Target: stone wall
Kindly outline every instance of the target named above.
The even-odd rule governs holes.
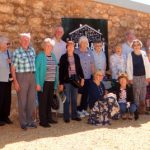
[[[31,32],[32,36],[32,42],[36,49],[40,49],[41,41],[46,37],[53,35],[53,31],[55,26],[61,24],[61,17],[84,18],[103,19],[107,19],[108,21],[109,46],[109,50],[116,42],[124,40],[124,34],[127,29],[134,29],[136,34],[138,38],[144,41],[149,37],[150,39],[150,14],[135,11],[122,8],[116,6],[108,5],[92,1],[93,0],[0,0],[0,35],[3,34],[11,38],[12,42],[12,49],[16,48],[18,44],[18,34],[22,32]]]

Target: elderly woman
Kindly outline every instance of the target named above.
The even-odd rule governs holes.
[[[51,109],[51,105],[54,93],[54,90],[57,89],[58,83],[58,64],[55,56],[52,51],[53,47],[55,43],[54,40],[50,39],[51,38],[46,38],[43,43],[43,48],[44,50],[39,53],[36,59],[36,81],[38,94],[39,104],[39,112],[40,126],[46,127],[50,127],[49,123],[57,123],[52,119],[51,112],[48,111]],[[50,117],[49,115],[50,112]]]
[[[79,48],[80,49],[76,50],[76,52],[79,56],[81,61],[81,65],[83,70],[85,82],[84,86],[80,89],[79,88],[79,93],[82,94],[81,98],[81,102],[79,107],[78,108],[78,114],[81,116],[79,117],[84,117],[89,115],[88,111],[87,113],[88,101],[88,89],[91,79],[92,74],[93,74],[95,69],[94,62],[94,58],[92,53],[88,48],[89,44],[88,40],[86,36],[82,36],[81,38],[80,36],[79,43]]]
[[[74,42],[72,41],[68,41],[66,46],[67,50],[66,54],[62,55],[60,59],[59,74],[60,87],[60,91],[63,91],[63,89],[66,96],[66,100],[64,104],[64,120],[66,123],[70,122],[70,114],[69,110],[70,110],[69,104],[71,103],[71,112],[72,110],[71,116],[72,120],[80,121],[81,120],[78,115],[77,112],[77,105],[76,103],[77,99],[77,95],[78,91],[77,87],[73,84],[72,79],[72,78],[76,76],[77,77],[81,80],[79,81],[82,87],[84,84],[84,77],[82,68],[80,63],[80,59],[78,55],[74,53]]]
[[[102,124],[100,125],[110,124],[109,120],[109,116],[110,116],[114,105],[117,103],[115,94],[110,93],[112,94],[106,95],[106,93],[105,88],[102,82],[103,78],[103,72],[100,70],[96,70],[93,76],[93,78],[94,78],[89,87],[89,101],[90,115],[88,121],[89,124],[97,125]],[[115,106],[118,107],[118,104]],[[113,116],[115,114],[114,112]]]
[[[142,42],[140,40],[136,39],[137,40],[133,40],[132,44],[131,42],[131,47],[133,48],[133,52],[132,52],[128,55],[127,64],[127,70],[129,81],[129,82],[133,84],[133,89],[134,97],[138,106],[140,106],[139,110],[141,114],[145,112],[145,101],[146,91],[147,79],[149,82],[150,76],[150,64],[147,56],[145,52],[141,50],[142,46]]]
[[[137,106],[135,102],[133,94],[133,90],[132,85],[128,84],[128,78],[126,74],[124,73],[123,73],[119,75],[118,79],[119,83],[114,87],[113,88],[113,92],[117,95],[117,99],[120,107],[120,112],[123,120],[127,119],[127,118],[132,120],[133,118],[134,113],[135,115],[135,120],[139,119],[138,118]],[[126,114],[129,113],[128,115]]]
[[[7,43],[9,42],[8,38],[4,37],[1,36],[0,39],[0,126],[5,125],[7,122],[7,124],[11,124],[12,122],[9,118],[10,113],[11,99],[11,81],[9,80],[10,68],[9,69],[10,57],[9,59],[10,51],[9,52],[8,47]]]
[[[122,54],[122,46],[121,44],[117,44],[115,47],[115,52],[114,54],[110,56],[110,69],[112,74],[112,78],[113,80],[117,80],[119,75],[119,73],[127,71],[126,70],[126,60],[125,55]]]

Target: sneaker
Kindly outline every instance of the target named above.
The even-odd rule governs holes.
[[[66,99],[66,97],[64,93],[65,92],[59,92],[57,95],[58,98],[60,98],[58,99],[62,101],[62,103],[65,103]]]
[[[84,118],[85,117],[85,113],[84,115],[81,111],[77,111],[77,113],[80,118]]]
[[[82,110],[82,112],[85,116],[89,116],[89,114],[86,110]]]

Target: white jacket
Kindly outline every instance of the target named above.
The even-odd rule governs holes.
[[[145,51],[141,50],[139,51],[141,52],[144,64],[146,76],[146,80],[148,78],[150,78],[150,63],[146,54]],[[129,80],[133,80],[133,64],[132,57],[131,53],[128,54],[127,63],[127,70],[128,78]]]

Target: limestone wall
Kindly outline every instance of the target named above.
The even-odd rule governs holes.
[[[150,14],[146,14],[141,12],[134,11],[122,8],[116,6],[108,5],[92,1],[93,0],[0,0],[0,35],[3,34],[9,36],[12,40],[12,49],[16,48],[18,44],[18,34],[22,32],[31,32],[33,45],[38,49],[40,48],[41,42],[44,38],[53,35],[53,30],[55,26],[61,24],[61,17],[84,18],[103,19],[107,19],[108,21],[109,46],[109,50],[117,41],[124,41],[124,34],[127,29],[134,29],[137,37],[143,41],[150,36]]]

